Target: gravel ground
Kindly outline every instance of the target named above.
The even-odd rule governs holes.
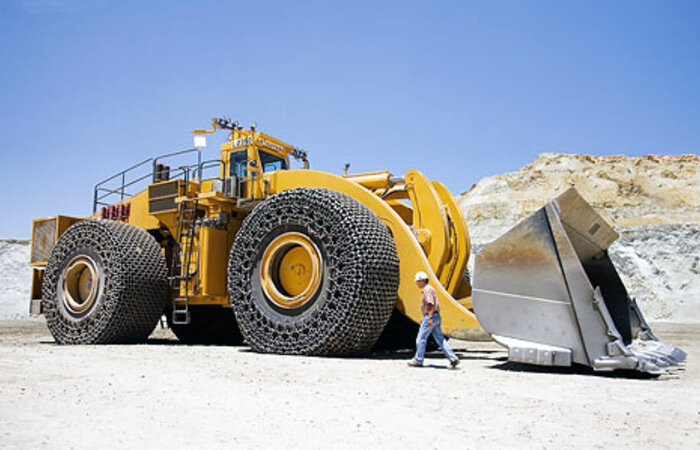
[[[151,448],[227,447],[260,448],[325,448],[332,447],[385,448],[471,448],[500,447],[553,448],[567,447],[606,448],[610,447],[697,448],[700,434],[700,325],[656,324],[653,329],[664,339],[687,350],[690,358],[684,371],[658,378],[596,376],[583,368],[551,370],[506,363],[504,351],[492,342],[469,343],[453,341],[463,362],[458,371],[445,370],[446,362],[439,354],[430,355],[428,368],[412,369],[406,366],[407,353],[375,354],[364,358],[312,358],[254,354],[244,347],[201,347],[180,345],[167,330],[157,330],[146,345],[116,346],[56,346],[41,319],[0,321],[0,448],[86,448],[90,447]]]

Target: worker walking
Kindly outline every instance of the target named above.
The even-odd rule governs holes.
[[[415,282],[422,291],[421,304],[421,311],[423,316],[420,326],[416,342],[416,354],[407,364],[412,367],[422,367],[428,338],[431,334],[442,351],[450,363],[449,368],[454,370],[460,361],[442,334],[441,327],[440,306],[437,294],[434,288],[429,285],[429,276],[424,272],[420,271],[415,274]]]

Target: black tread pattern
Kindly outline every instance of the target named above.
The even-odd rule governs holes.
[[[42,306],[48,327],[58,344],[103,344],[136,343],[145,341],[156,325],[164,309],[168,293],[167,270],[165,259],[156,240],[143,229],[121,222],[105,220],[87,220],[72,225],[59,239],[53,250],[45,271],[42,296]],[[63,309],[57,294],[57,285],[61,271],[73,256],[84,252],[91,252],[99,256],[104,274],[104,287],[94,306],[86,316],[77,320]]]
[[[387,322],[396,302],[399,279],[399,262],[394,241],[388,229],[372,211],[351,197],[331,190],[314,188],[296,188],[274,195],[256,207],[244,221],[236,236],[229,260],[228,280],[231,303],[241,331],[247,343],[256,351],[273,353],[315,355],[345,355],[367,352],[372,348]],[[261,305],[266,300],[253,288],[252,279],[257,259],[261,253],[264,240],[274,229],[288,225],[302,227],[308,235],[320,242],[326,255],[327,278],[324,282],[324,301],[316,301],[306,313],[283,320]]]

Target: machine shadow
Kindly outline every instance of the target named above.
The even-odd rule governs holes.
[[[491,369],[513,372],[520,372],[550,374],[565,375],[576,375],[593,376],[605,378],[637,379],[642,380],[656,379],[660,376],[633,370],[617,370],[609,372],[596,372],[590,367],[582,365],[576,364],[567,367],[561,366],[540,366],[507,361],[488,367]]]
[[[414,355],[415,349],[400,349],[398,350],[379,350],[361,354],[341,356],[316,356],[288,355],[295,357],[334,359],[345,359],[374,361],[391,360],[410,360]],[[504,353],[500,350],[477,350],[471,351],[455,350],[455,354],[463,361],[475,360],[498,361],[504,361],[506,357],[499,357],[489,356],[495,354]],[[439,351],[431,351],[425,353],[425,362],[446,360],[443,354]],[[235,347],[244,353],[250,353],[264,355],[254,351],[249,347],[244,345]],[[166,341],[161,345],[170,345],[173,341]],[[440,367],[437,364],[433,367]]]
[[[369,354],[350,356],[350,358],[372,360],[399,360],[403,359],[408,360],[414,356],[415,349],[390,350],[374,351]],[[463,361],[474,360],[488,360],[492,361],[500,359],[492,356],[499,353],[504,353],[500,350],[455,350],[455,354]],[[436,350],[425,353],[425,360],[446,360],[444,355],[439,350]]]
[[[251,351],[246,344],[242,344],[218,343],[214,342],[208,343],[189,343],[180,341],[176,339],[160,338],[149,338],[145,343],[145,345],[163,346],[180,346],[203,347],[228,347],[240,349],[243,349],[243,351]]]

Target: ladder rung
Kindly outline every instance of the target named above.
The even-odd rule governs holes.
[[[172,323],[178,325],[186,325],[190,323],[190,315],[189,310],[185,311],[177,311],[173,310],[172,315]]]
[[[180,296],[183,289],[187,292],[189,288],[189,283],[198,276],[198,270],[190,271],[190,261],[194,246],[194,241],[196,237],[197,209],[197,199],[186,199],[181,203],[178,218],[178,239],[175,243],[171,264],[171,269],[169,280],[173,294],[172,305],[172,324],[190,324],[189,298],[186,292],[184,298]]]
[[[193,273],[188,273],[181,275],[177,275],[173,277],[173,280],[182,281],[184,281],[192,279],[197,274]]]

